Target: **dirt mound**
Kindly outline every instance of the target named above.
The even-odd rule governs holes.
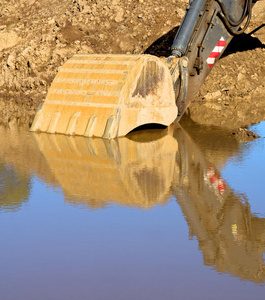
[[[168,52],[168,48],[184,15],[188,0],[172,0],[167,2],[158,0],[110,0],[2,0],[0,4],[0,63],[1,67],[0,84],[0,124],[16,124],[29,126],[33,119],[37,107],[45,98],[49,87],[59,67],[70,57],[76,53],[157,53],[157,48],[165,56]],[[222,109],[236,105],[244,98],[247,102],[255,103],[255,109],[260,111],[264,92],[263,74],[265,74],[264,64],[265,52],[264,48],[265,36],[264,20],[265,2],[261,0],[256,4],[253,14],[253,19],[249,32],[254,31],[249,35],[245,34],[241,39],[242,47],[238,45],[234,46],[218,64],[207,80],[191,107],[189,112],[195,121],[209,123],[213,112],[217,111],[212,105],[220,104]],[[195,105],[201,101],[206,108],[205,120],[197,118],[199,108]]]
[[[192,120],[201,124],[216,125],[232,128],[244,127],[265,120],[265,83],[264,79],[265,71],[265,1],[261,0],[256,3],[253,9],[253,13],[252,20],[249,27],[245,33],[234,38],[202,86],[197,96],[186,113],[192,118]]]
[[[251,141],[255,139],[260,138],[260,136],[245,128],[241,128],[237,129],[237,130],[233,132],[233,135],[240,141]]]

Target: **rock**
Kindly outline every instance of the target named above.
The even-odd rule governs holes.
[[[12,31],[8,31],[6,30],[1,32],[0,33],[0,51],[4,50],[5,49],[13,47],[19,42],[19,38],[16,32]]]
[[[176,10],[177,13],[180,18],[183,18],[185,15],[186,11],[183,9],[178,7]]]
[[[251,141],[256,139],[261,137],[260,136],[249,130],[245,128],[240,128],[236,130],[231,133],[240,141]]]
[[[6,64],[10,69],[15,69],[15,65],[16,59],[14,55],[12,54],[11,53],[8,57]]]
[[[245,80],[245,76],[242,72],[238,74],[237,79],[238,82]]]
[[[124,9],[120,7],[119,7],[117,11],[117,13],[115,19],[114,18],[115,22],[116,22],[118,23],[123,21],[124,19]]]

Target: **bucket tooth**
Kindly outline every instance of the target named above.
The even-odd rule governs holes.
[[[47,131],[49,133],[54,133],[56,132],[56,128],[60,117],[60,112],[54,112],[50,120],[50,121]]]
[[[85,131],[84,136],[88,137],[92,137],[94,133],[95,128],[97,120],[97,115],[92,115],[89,120],[88,123],[87,127]]]
[[[68,135],[74,135],[75,133],[78,120],[79,117],[81,113],[79,112],[76,113],[72,116],[70,120],[67,128],[65,133]]]
[[[92,55],[78,54],[69,59],[60,69],[51,86],[46,99],[36,116],[30,130],[53,133],[60,133],[70,135],[78,135],[90,137],[95,136],[109,139],[125,135],[137,127],[150,123],[157,123],[168,126],[177,118],[178,110],[175,101],[175,95],[170,72],[166,64],[156,57],[148,55]]]
[[[117,132],[119,124],[120,114],[120,110],[118,110],[116,116],[111,116],[107,121],[104,133],[102,137],[108,139],[115,138],[117,136]]]
[[[104,133],[102,137],[105,138],[112,138],[113,136],[114,129],[115,125],[115,116],[111,116],[107,121]]]

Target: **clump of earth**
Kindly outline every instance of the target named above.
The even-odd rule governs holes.
[[[39,105],[45,98],[50,85],[58,70],[66,60],[76,53],[110,53],[131,54],[148,53],[156,55],[158,47],[160,55],[169,55],[168,50],[184,15],[189,0],[172,0],[167,2],[159,0],[111,0],[1,0],[0,7],[0,63],[1,67],[0,84],[0,125],[15,125],[30,127],[36,111]],[[203,124],[218,125],[236,128],[247,126],[265,119],[265,29],[264,25],[265,15],[265,0],[259,0],[254,7],[252,20],[247,32],[234,40],[208,77],[187,112],[193,121]]]
[[[233,135],[240,141],[250,141],[256,139],[261,137],[258,134],[254,133],[246,128],[238,128],[237,130],[233,131]]]

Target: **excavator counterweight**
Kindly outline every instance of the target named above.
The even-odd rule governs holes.
[[[180,119],[212,68],[222,54],[234,35],[242,33],[247,26],[251,16],[252,0],[193,0],[187,9],[186,14],[171,47],[172,53],[170,57],[161,59],[151,55],[97,55],[81,54],[75,55],[61,67],[50,88],[47,97],[38,110],[30,130],[39,132],[56,133],[94,137],[112,138],[125,135],[136,128],[146,124],[155,123],[167,126]],[[242,23],[248,18],[242,29]]]

